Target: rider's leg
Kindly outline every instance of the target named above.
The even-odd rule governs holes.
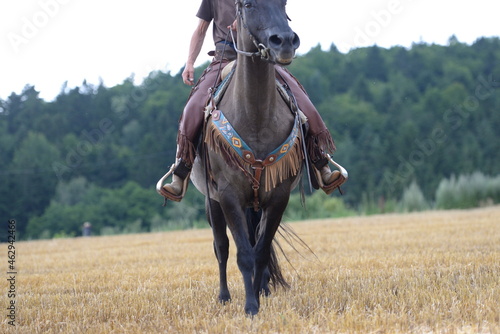
[[[198,140],[203,122],[204,111],[210,96],[209,90],[214,84],[218,74],[220,61],[213,61],[205,70],[191,92],[179,122],[179,129],[177,139],[176,161],[171,184],[167,184],[162,187],[164,196],[172,200],[180,201],[187,187],[188,182],[184,182],[188,179],[195,157],[195,144]],[[221,66],[227,65],[228,61],[224,59]]]
[[[276,65],[276,69],[278,73],[286,83],[292,92],[296,100],[300,110],[305,114],[308,120],[308,124],[309,128],[306,140],[308,155],[315,169],[317,170],[323,184],[319,184],[325,192],[330,193],[334,190],[327,187],[340,177],[340,172],[336,170],[332,172],[328,164],[326,153],[333,153],[335,150],[334,142],[327,128],[317,110],[309,98],[305,90],[295,77],[289,71],[282,67]]]

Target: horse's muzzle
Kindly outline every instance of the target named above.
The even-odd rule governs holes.
[[[295,55],[295,50],[299,47],[300,43],[300,39],[297,34],[292,31],[290,32],[272,35],[268,38],[268,46],[273,52],[275,56],[275,62],[281,65],[287,65],[291,63]]]

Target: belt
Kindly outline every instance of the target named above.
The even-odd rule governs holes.
[[[217,43],[215,47],[215,51],[211,50],[213,51],[208,52],[208,55],[213,56],[215,60],[219,61],[223,59],[226,59],[230,61],[235,60],[237,56],[237,54],[235,50],[231,45],[224,43]]]

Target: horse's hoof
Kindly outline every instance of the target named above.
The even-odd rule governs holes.
[[[231,301],[231,297],[229,293],[229,292],[225,293],[221,293],[218,298],[220,303],[223,304],[224,304]]]
[[[252,317],[258,314],[259,310],[259,307],[257,305],[253,304],[250,304],[245,306],[245,312],[248,316]]]

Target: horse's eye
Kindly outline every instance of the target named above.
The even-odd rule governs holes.
[[[252,8],[252,3],[249,1],[245,1],[244,3],[244,7],[247,8]]]

